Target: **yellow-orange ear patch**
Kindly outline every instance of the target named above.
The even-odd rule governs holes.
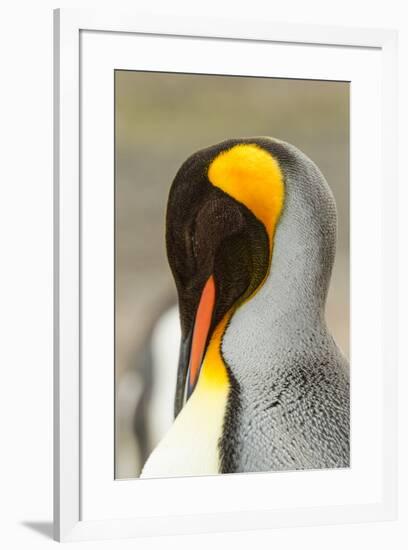
[[[284,194],[284,184],[283,175],[276,159],[268,152],[256,144],[239,144],[219,154],[211,163],[208,170],[208,178],[211,183],[247,207],[263,224],[267,231],[271,248],[276,225],[283,206]]]

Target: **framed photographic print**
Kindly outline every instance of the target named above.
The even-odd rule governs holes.
[[[382,520],[396,517],[396,93],[395,78],[396,36],[393,31],[286,25],[268,21],[251,22],[163,17],[105,11],[56,10],[55,21],[55,539],[78,540]]]

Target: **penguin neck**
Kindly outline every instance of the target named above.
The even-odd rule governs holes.
[[[305,347],[312,333],[327,334],[324,314],[325,306],[335,254],[336,232],[336,212],[329,187],[323,187],[321,194],[314,202],[307,195],[308,186],[296,180],[296,192],[294,192],[295,182],[287,178],[285,202],[281,217],[275,232],[268,275],[261,286],[251,299],[241,305],[235,312],[231,319],[224,336],[222,346],[222,353],[233,374],[239,377],[249,364],[251,369],[266,373],[271,362],[279,363],[282,346],[288,351]]]
[[[319,201],[311,202],[307,186],[305,192],[301,182],[287,178],[287,190],[284,208],[273,239],[271,258],[268,275],[253,300],[258,310],[263,310],[273,326],[275,320],[289,318],[293,329],[299,322],[303,327],[305,319],[315,319],[324,322],[324,312],[335,254],[336,236],[336,210],[329,187],[325,188]]]

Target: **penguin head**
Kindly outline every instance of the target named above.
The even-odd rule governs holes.
[[[185,161],[177,173],[170,190],[166,220],[166,244],[169,263],[177,286],[182,336],[175,410],[177,415],[184,401],[194,390],[208,345],[217,327],[224,321],[225,331],[230,331],[231,320],[238,311],[243,311],[270,277],[275,267],[276,241],[279,240],[279,253],[287,259],[279,268],[280,274],[290,285],[294,275],[291,271],[298,262],[307,264],[307,258],[293,258],[291,247],[299,253],[298,239],[306,244],[309,232],[313,248],[326,239],[332,248],[333,236],[317,236],[308,220],[324,205],[324,217],[331,217],[332,196],[320,173],[310,160],[292,146],[270,138],[250,138],[229,140],[197,152]],[[281,225],[290,225],[290,231],[282,234]],[[323,188],[324,201],[315,188],[316,173],[318,191]]]

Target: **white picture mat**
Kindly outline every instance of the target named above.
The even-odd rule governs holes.
[[[382,333],[380,297],[382,293],[381,208],[382,201],[380,140],[381,132],[381,50],[371,49],[171,37],[155,37],[143,35],[82,32],[81,43],[81,246],[81,520],[175,515],[212,512],[227,513],[240,510],[262,510],[380,502],[382,495]],[[143,70],[338,80],[351,81],[351,309],[352,467],[346,470],[237,475],[157,480],[114,480],[114,324],[114,226],[113,222],[114,170],[113,127],[114,105],[114,69]]]

